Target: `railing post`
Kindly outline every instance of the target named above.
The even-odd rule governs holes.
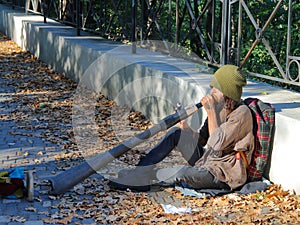
[[[132,41],[132,53],[135,54],[136,54],[136,36],[135,38],[136,34],[136,22],[137,6],[137,2],[136,0],[132,0],[132,39],[131,37]]]
[[[63,8],[63,4],[64,6],[63,1],[64,0],[59,0],[59,7],[58,8],[59,12],[58,19],[61,20],[62,20]]]
[[[76,0],[76,28],[77,36],[80,36],[80,20],[79,22],[80,16],[80,0]]]
[[[241,57],[240,59],[241,51],[241,45],[242,29],[242,5],[240,0],[239,3],[239,7],[238,24],[238,32],[237,49],[237,66],[240,67],[241,63]]]
[[[289,70],[288,67],[289,69],[290,57],[290,51],[291,45],[290,47],[291,39],[291,30],[292,14],[292,0],[289,0],[289,4],[288,19],[288,24],[287,37],[287,41],[286,58],[286,74],[289,74]]]
[[[144,34],[146,30],[146,26],[145,23],[146,25],[145,16],[145,0],[142,0],[141,3],[141,21],[142,25],[141,23],[140,39],[142,42],[144,39]]]
[[[170,41],[171,39],[172,34],[171,36],[172,31],[171,33],[172,19],[172,0],[169,0],[168,11],[169,14],[168,15],[167,30],[167,39],[168,37]]]
[[[180,31],[179,30],[179,0],[176,0],[176,27],[175,42],[177,46],[179,42]]]
[[[47,17],[48,9],[48,5],[46,1],[47,0],[43,0],[45,1],[42,1],[42,5],[43,11],[42,13],[44,18],[44,23],[47,23]]]
[[[223,65],[227,63],[227,56],[228,48],[227,50],[228,42],[228,28],[229,30],[228,23],[228,15],[229,15],[228,11],[229,5],[229,1],[227,0],[223,0],[222,15],[222,26],[221,31],[222,29],[221,36],[221,49],[220,64]]]
[[[215,12],[216,0],[212,0],[211,3],[212,4],[211,7],[211,11],[212,15],[210,16],[212,17],[211,20],[212,21],[211,26],[211,34],[210,32],[211,38],[211,62],[215,61],[214,60],[215,54],[214,50],[215,48],[215,42],[214,44],[215,36]]]
[[[25,5],[25,9],[26,17],[28,14],[28,12],[30,4],[30,0],[26,0]]]

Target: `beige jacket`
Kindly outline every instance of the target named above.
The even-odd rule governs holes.
[[[196,166],[203,167],[210,171],[217,179],[228,184],[233,189],[241,186],[247,182],[247,171],[246,166],[242,158],[235,157],[238,151],[244,151],[249,163],[251,161],[251,157],[254,150],[253,120],[250,109],[245,105],[241,105],[228,115],[225,122],[221,124],[222,125],[209,136],[207,143],[207,148],[202,158],[197,162]]]

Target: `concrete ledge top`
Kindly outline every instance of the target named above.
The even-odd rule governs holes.
[[[295,119],[300,121],[300,93],[294,91],[282,89],[278,87],[273,86],[264,83],[248,80],[248,82],[243,95],[244,98],[249,97],[256,97],[262,100],[273,104],[276,110],[276,113],[285,116]]]

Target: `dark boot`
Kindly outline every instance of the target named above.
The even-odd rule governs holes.
[[[157,181],[156,176],[156,171],[154,167],[155,166],[139,166],[133,169],[125,169],[120,171],[117,178],[113,180],[111,180],[108,184],[112,189],[125,190],[129,189],[133,191],[143,192],[151,190],[150,189],[150,185]]]
[[[129,190],[136,192],[145,192],[150,191],[150,185],[136,186],[128,185],[119,183],[118,181],[114,181],[112,180],[108,182],[108,184],[111,189],[124,191]]]

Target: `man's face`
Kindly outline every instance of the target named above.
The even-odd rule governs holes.
[[[224,107],[225,102],[223,93],[216,88],[214,86],[211,90],[211,94],[213,97],[215,101],[215,108],[218,113],[220,117],[220,121],[223,122],[225,121],[226,117],[226,111]]]
[[[215,101],[219,103],[224,102],[224,100],[223,93],[216,88],[214,86],[211,90],[211,95],[214,97]]]

